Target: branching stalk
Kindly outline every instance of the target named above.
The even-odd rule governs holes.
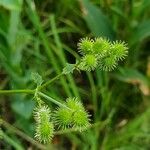
[[[62,73],[56,76],[52,79],[48,81],[39,87],[39,91],[40,90],[46,87],[53,82],[58,79],[65,74]]]
[[[38,92],[39,96],[40,96],[52,102],[61,107],[63,107],[69,109],[71,108],[69,108],[65,105],[61,103],[49,96],[48,96],[45,94],[41,92]]]
[[[0,94],[10,94],[21,93],[30,94],[34,94],[35,90],[27,89],[23,89],[21,90],[0,90]]]

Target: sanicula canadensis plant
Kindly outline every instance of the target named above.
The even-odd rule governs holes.
[[[82,55],[81,58],[76,61],[76,64],[67,64],[60,75],[58,75],[49,81],[43,84],[43,79],[39,74],[35,73],[32,74],[32,77],[37,86],[35,90],[0,90],[0,93],[21,93],[34,94],[34,98],[36,102],[36,107],[33,112],[35,120],[35,137],[39,142],[44,143],[49,143],[53,137],[55,132],[54,129],[57,130],[59,129],[64,130],[67,128],[72,128],[76,131],[82,131],[88,129],[90,126],[90,115],[85,109],[82,103],[79,99],[75,97],[68,97],[64,103],[62,103],[45,94],[41,92],[41,90],[60,77],[67,74],[71,73],[75,70],[80,71],[93,71],[96,69],[100,69],[106,71],[110,71],[116,68],[119,61],[124,60],[128,53],[128,48],[126,42],[118,41],[114,41],[112,42],[105,38],[100,37],[95,39],[85,38],[81,39],[77,45],[80,54]],[[44,99],[46,99],[59,106],[53,111],[49,107],[45,102]]]

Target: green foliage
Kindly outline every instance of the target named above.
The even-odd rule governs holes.
[[[47,0],[43,1],[19,0],[0,0],[0,86],[0,115],[3,121],[2,128],[2,134],[3,138],[0,142],[1,149],[16,149],[20,150],[32,148],[33,149],[68,149],[68,145],[74,149],[90,149],[95,150],[99,149],[110,150],[115,149],[130,150],[150,150],[150,131],[149,108],[150,104],[149,100],[150,92],[150,62],[149,58],[150,54],[149,48],[150,24],[149,18],[150,10],[150,0],[126,1],[116,0],[85,0],[73,1],[67,0],[51,1]],[[48,112],[48,115],[41,115],[49,121],[43,125],[38,116],[34,121],[32,114],[36,105],[37,110],[43,107]],[[43,79],[38,75],[34,75],[35,83],[31,81],[31,72],[37,71]],[[37,132],[36,137],[37,141],[34,140],[34,133]],[[78,54],[76,48],[76,42],[80,39],[77,45]],[[63,101],[68,96],[70,100]],[[71,97],[79,97],[75,100]],[[34,89],[36,83],[38,88]],[[83,105],[86,104],[86,111]],[[125,62],[120,62],[126,58]],[[87,112],[90,112],[91,118]],[[79,73],[83,70],[86,72]],[[113,72],[105,72],[113,70]],[[44,85],[42,80],[45,81]],[[59,135],[54,138],[55,135]]]
[[[150,37],[150,20],[145,20],[147,21],[139,22],[141,23],[137,26],[132,34],[130,41],[132,45],[139,43],[137,42],[142,42],[143,40],[149,37]]]
[[[98,7],[94,5],[89,1],[91,0],[83,0],[79,3],[81,3],[82,9],[82,13],[85,20],[87,24],[87,25],[92,32],[94,36],[97,36],[108,37],[112,39],[114,39],[114,36],[115,34],[112,27],[111,23],[108,18],[105,14],[103,14],[102,10]]]
[[[75,64],[71,64],[67,63],[65,68],[63,70],[63,74],[66,74],[73,73],[73,72],[75,68]]]
[[[17,10],[18,11],[22,9],[20,7],[22,3],[22,0],[1,0],[0,2],[0,6],[4,6],[2,7],[12,10]]]
[[[38,73],[34,72],[31,74],[32,80],[38,85],[36,86],[40,86],[43,82],[43,79],[42,78]]]

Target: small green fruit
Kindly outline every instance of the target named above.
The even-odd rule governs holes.
[[[54,127],[52,122],[44,122],[46,121],[42,122],[39,124],[37,124],[36,129],[36,131],[35,138],[42,143],[43,141],[44,144],[50,142],[54,134]]]
[[[122,60],[126,57],[128,53],[128,49],[125,43],[120,41],[117,41],[113,43],[111,47],[110,52],[111,53],[116,56],[117,61],[118,60]]]
[[[102,57],[105,56],[105,55],[110,48],[110,44],[109,40],[101,38],[96,38],[94,43],[93,44],[93,51],[96,55],[97,54]]]
[[[91,71],[95,69],[96,68],[98,63],[97,60],[97,56],[93,54],[88,54],[84,56],[81,60],[80,64],[78,66],[79,69],[87,71]]]
[[[79,51],[82,55],[90,53],[92,50],[93,42],[94,41],[88,38],[83,38],[83,40],[82,38],[78,44],[78,47]]]
[[[66,128],[70,126],[71,125],[72,117],[72,112],[68,109],[59,107],[54,113],[54,114],[53,118],[55,123],[58,127],[59,128],[65,129]]]

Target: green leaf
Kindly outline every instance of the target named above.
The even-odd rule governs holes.
[[[150,95],[150,89],[149,91],[150,84],[149,79],[140,72],[138,70],[126,68],[122,68],[118,70],[121,71],[115,75],[117,79],[121,80],[121,81],[129,83],[135,85],[139,85],[139,89],[141,90],[142,94],[147,95],[147,96]]]
[[[132,45],[143,41],[144,39],[150,36],[150,20],[147,20],[143,22],[139,24],[138,24],[137,28],[134,30],[130,39],[130,42]]]
[[[31,76],[33,80],[37,85],[38,86],[39,86],[43,83],[43,79],[42,78],[38,73],[34,72],[31,74]]]
[[[120,72],[116,74],[117,79],[121,80],[122,81],[135,84],[136,83],[141,83],[147,85],[148,85],[148,79],[141,73],[137,70],[133,69],[125,68],[120,68],[119,71]]]
[[[12,104],[11,105],[12,109],[18,114],[22,117],[26,119],[29,119],[31,116],[35,105],[35,101],[31,100],[25,99],[21,96],[17,95],[13,100]]]
[[[114,39],[114,32],[110,23],[108,19],[103,13],[101,10],[101,9],[94,5],[88,0],[84,0],[80,1],[81,5],[81,9],[82,9],[83,16],[89,28],[95,37],[96,36],[109,37],[110,39]]]
[[[27,134],[32,137],[34,136],[35,128],[35,122],[31,122],[33,121],[29,119],[27,120],[26,118],[20,117],[19,119],[18,117],[15,123],[16,127],[17,127],[23,131]]]
[[[75,64],[71,64],[67,63],[65,68],[63,70],[63,74],[66,74],[73,73],[73,72],[75,68]]]
[[[0,6],[2,6],[7,9],[10,10],[17,10],[17,11],[21,9],[22,1],[23,0],[0,0]]]

